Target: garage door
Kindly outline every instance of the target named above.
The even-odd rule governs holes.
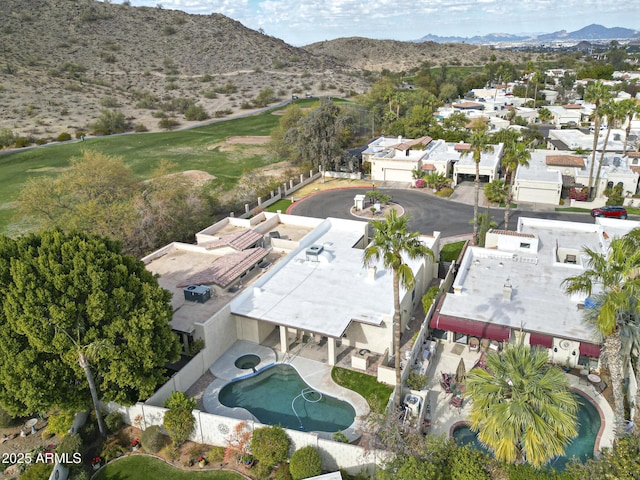
[[[412,182],[412,176],[410,171],[402,170],[390,169],[388,168],[384,170],[384,181],[408,182]]]
[[[525,187],[519,187],[517,198],[514,200],[517,202],[528,202],[537,203],[554,204],[554,205],[558,203],[558,196],[556,190],[552,190],[540,189]]]

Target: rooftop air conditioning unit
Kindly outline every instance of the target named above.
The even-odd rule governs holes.
[[[204,303],[211,298],[211,287],[203,285],[189,285],[183,289],[184,295],[185,300],[200,303]]]
[[[319,256],[325,248],[321,245],[316,245],[314,244],[307,248],[306,253],[306,260],[314,262],[318,262],[319,260]]]

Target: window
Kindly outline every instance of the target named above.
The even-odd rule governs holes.
[[[524,248],[528,249],[532,246],[530,245],[532,244],[528,243],[521,242],[520,244],[520,248]]]

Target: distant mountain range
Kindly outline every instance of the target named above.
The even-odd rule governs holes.
[[[610,28],[595,24],[593,24],[573,32],[568,32],[564,30],[546,34],[529,34],[517,35],[501,33],[494,33],[482,36],[464,37],[443,37],[435,35],[426,35],[415,42],[425,42],[429,41],[441,43],[459,43],[482,44],[515,43],[527,43],[536,44],[562,41],[563,42],[573,41],[577,42],[585,40],[595,41],[600,40],[605,41],[614,40],[627,40],[640,39],[640,31],[621,27],[614,27]]]

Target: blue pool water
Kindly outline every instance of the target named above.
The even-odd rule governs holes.
[[[242,407],[249,411],[262,423],[270,425],[279,425],[285,428],[308,431],[334,432],[348,428],[354,422],[355,410],[350,404],[314,390],[305,383],[294,368],[289,365],[278,364],[262,370],[255,375],[228,384],[221,389],[219,396],[219,402],[228,407]]]
[[[582,461],[592,458],[595,446],[595,442],[601,425],[601,421],[600,416],[595,406],[583,396],[574,392],[574,394],[579,406],[577,414],[578,426],[578,435],[568,446],[564,456],[557,457],[549,462],[548,466],[562,472],[571,457],[576,457]],[[452,436],[459,445],[464,445],[469,444],[474,448],[487,452],[489,451],[478,441],[476,434],[466,425],[460,425],[454,429]]]

